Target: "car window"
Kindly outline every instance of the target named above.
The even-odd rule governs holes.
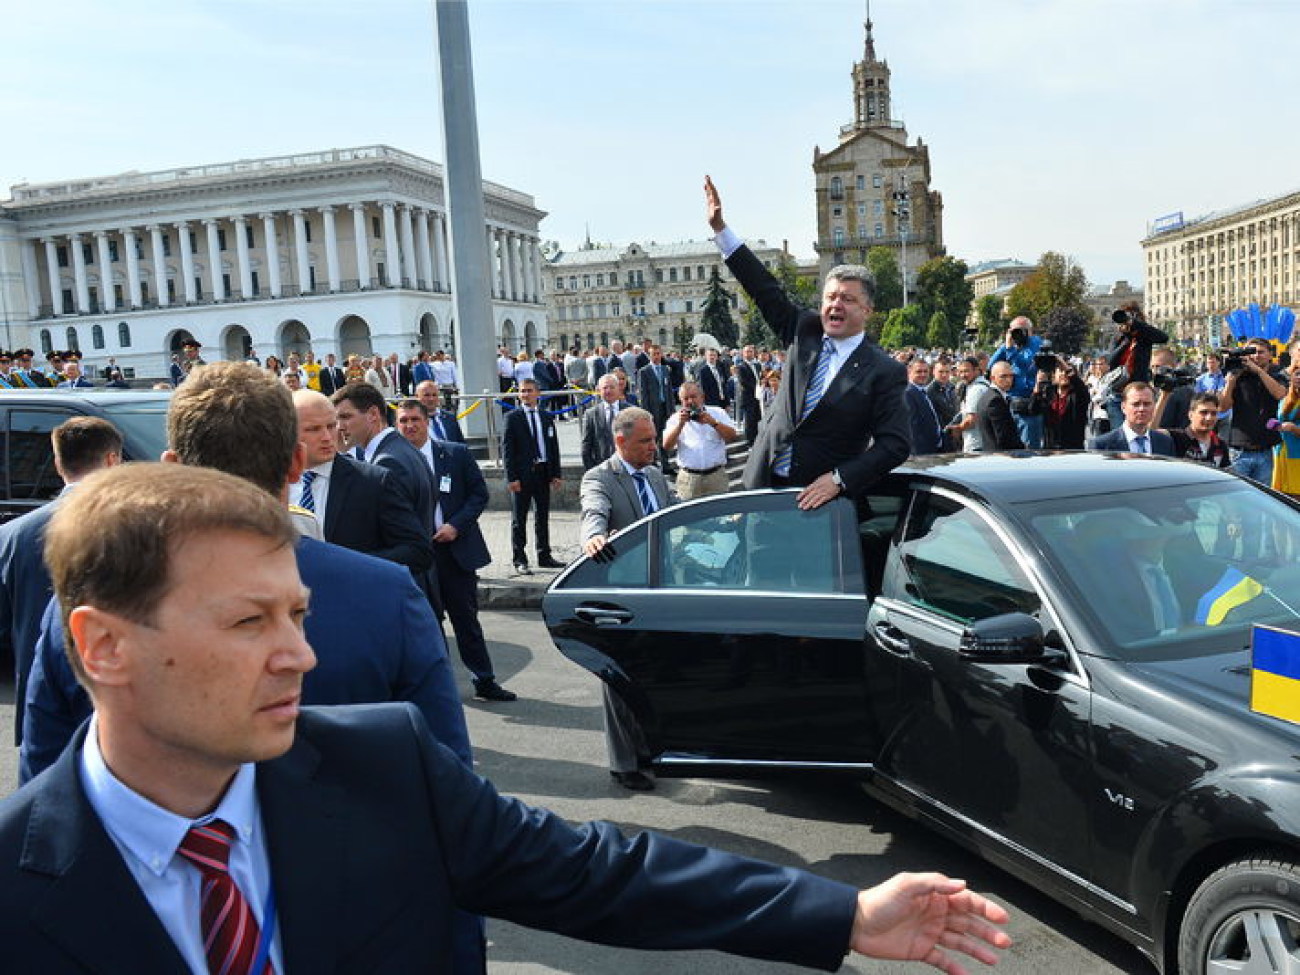
[[[664,588],[708,588],[810,593],[837,593],[844,590],[835,538],[835,509],[831,506],[803,512],[794,505],[793,495],[771,495],[738,512],[733,504],[693,506],[660,519],[659,585]]]
[[[14,500],[28,500],[45,501],[56,497],[63,488],[63,482],[55,469],[51,439],[51,434],[55,427],[76,414],[70,412],[50,410],[12,410],[9,415],[8,465],[9,469],[9,497]]]
[[[1031,582],[1019,566],[1017,558],[987,522],[969,507],[936,495],[926,495],[909,522],[902,542],[891,556],[884,585],[887,595],[965,623],[1011,612],[1038,613],[1041,602]]]
[[[648,531],[642,526],[616,535],[611,543],[616,553],[612,560],[604,562],[588,559],[579,563],[565,579],[561,588],[641,588],[649,585]]]

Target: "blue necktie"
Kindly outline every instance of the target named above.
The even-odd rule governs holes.
[[[354,458],[361,462],[365,461],[364,447],[359,446],[354,449]]]
[[[798,421],[805,419],[819,403],[825,391],[831,363],[836,353],[835,345],[829,337],[824,337],[820,354],[813,373],[806,388],[805,396]],[[773,465],[773,473],[782,477],[789,477],[793,453],[793,443],[788,443],[778,454]]]
[[[1145,435],[1136,437],[1134,441],[1137,447],[1137,452],[1144,454],[1150,453],[1148,446],[1148,439]]]
[[[312,513],[316,513],[316,503],[312,491],[312,484],[318,475],[315,471],[305,471],[301,476],[301,488],[300,507]]]
[[[637,471],[632,473],[641,505],[643,515],[648,515],[654,512],[657,508],[654,498],[649,486],[647,476],[643,471]]]
[[[447,439],[441,417],[435,414],[434,419],[435,438],[441,440],[445,440]]]

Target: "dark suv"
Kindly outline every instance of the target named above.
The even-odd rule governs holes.
[[[71,417],[85,415],[102,417],[113,423],[124,436],[124,460],[157,460],[166,446],[165,419],[171,392],[52,390],[7,390],[0,393],[0,524],[37,508],[60,493],[63,484],[54,467],[50,436],[52,429]]]

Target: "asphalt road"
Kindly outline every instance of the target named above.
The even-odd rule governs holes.
[[[486,612],[483,619],[500,679],[521,697],[512,705],[486,705],[467,698],[467,717],[480,771],[502,791],[550,808],[571,820],[608,819],[628,831],[650,828],[675,837],[810,870],[859,886],[867,886],[901,870],[938,869],[967,879],[971,886],[995,898],[1012,912],[1011,934],[1017,943],[996,969],[1007,975],[1151,975],[1155,971],[1137,951],[1006,874],[871,801],[852,781],[822,775],[735,781],[692,779],[662,780],[654,794],[632,794],[613,785],[606,771],[597,681],[556,653],[534,612]],[[489,923],[491,975],[580,975],[782,975],[804,969],[739,959],[713,952],[655,953],[593,946],[495,921]],[[889,975],[930,970],[920,966],[851,959],[841,971]],[[11,791],[16,780],[16,749],[0,748],[0,795]],[[12,724],[12,684],[0,685],[0,727],[6,735]]]

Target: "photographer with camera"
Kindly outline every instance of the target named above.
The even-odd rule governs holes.
[[[1240,474],[1265,485],[1271,485],[1273,472],[1273,448],[1281,437],[1267,422],[1276,419],[1278,404],[1287,395],[1286,380],[1282,373],[1272,367],[1273,350],[1270,342],[1261,338],[1253,338],[1247,341],[1241,355],[1227,354],[1224,359],[1227,378],[1220,400],[1221,409],[1233,411],[1228,440],[1233,468]]]
[[[1112,382],[1111,394],[1106,403],[1112,430],[1120,428],[1126,420],[1121,405],[1122,390],[1127,382],[1149,382],[1151,374],[1150,366],[1153,346],[1168,342],[1168,334],[1148,324],[1139,305],[1135,300],[1125,303],[1112,314],[1112,319],[1119,327],[1108,358],[1109,367],[1112,372],[1123,369]]]
[[[1033,323],[1027,316],[1018,316],[1010,322],[1002,345],[994,352],[989,361],[990,367],[1000,362],[1006,362],[1012,367],[1013,381],[1006,398],[1021,438],[1026,448],[1036,449],[1043,446],[1043,417],[1032,412],[1030,400],[1034,390],[1039,370],[1034,358],[1042,352],[1043,340],[1033,334]]]
[[[1215,430],[1220,414],[1220,397],[1211,391],[1193,394],[1187,415],[1189,422],[1185,428],[1167,430],[1174,443],[1176,457],[1223,469],[1231,467],[1230,449],[1217,434]]]
[[[1034,415],[1041,417],[1044,425],[1043,444],[1047,449],[1084,450],[1091,401],[1089,389],[1074,366],[1059,357],[1052,356],[1050,363],[1040,354],[1040,366],[1030,405]]]
[[[1151,359],[1151,383],[1158,392],[1155,417],[1152,425],[1159,428],[1171,428],[1185,422],[1195,393],[1196,378],[1193,372],[1179,365],[1177,354],[1173,348],[1166,346],[1153,351]]]
[[[663,446],[665,453],[676,448],[678,469],[676,491],[681,500],[723,493],[729,489],[726,469],[726,445],[736,439],[737,431],[730,423],[727,413],[721,406],[705,406],[703,392],[698,382],[686,381],[678,390],[681,407],[668,422],[663,435]]]

